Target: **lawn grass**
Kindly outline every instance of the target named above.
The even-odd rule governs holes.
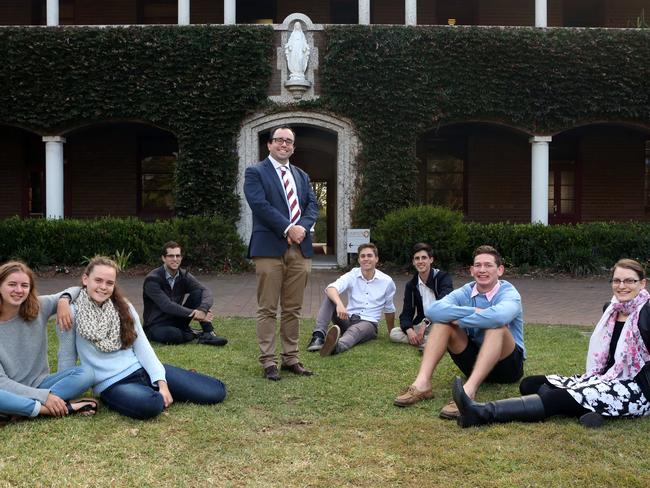
[[[403,410],[391,405],[396,394],[413,380],[421,357],[415,348],[388,343],[383,323],[379,340],[356,347],[342,355],[324,358],[312,353],[302,352],[303,363],[317,373],[312,378],[298,377],[286,373],[280,383],[263,380],[258,362],[253,319],[226,319],[217,329],[231,341],[224,349],[196,345],[155,347],[162,361],[193,368],[221,378],[229,389],[225,403],[211,407],[176,404],[157,419],[145,422],[130,420],[104,409],[93,418],[37,419],[0,428],[0,486],[183,486],[258,486],[269,487],[318,486],[403,487],[586,486],[650,486],[650,421],[646,419],[610,421],[599,430],[585,430],[574,419],[554,418],[544,423],[528,424],[520,423],[465,429],[436,417],[439,410],[450,398],[450,384],[457,371],[446,357],[433,378],[435,398]],[[570,374],[583,371],[588,338],[585,330],[577,327],[530,325],[525,329],[528,349],[527,374],[555,373]],[[517,395],[517,385],[486,385],[479,391],[479,401]],[[301,342],[304,350],[313,322],[304,321]],[[50,354],[54,368],[56,340],[52,334]]]

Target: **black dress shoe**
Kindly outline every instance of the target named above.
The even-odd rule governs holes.
[[[203,344],[217,346],[223,346],[227,344],[227,339],[223,337],[216,335],[213,330],[209,332],[203,332],[198,335],[197,340],[198,344]]]
[[[281,370],[289,371],[297,375],[304,376],[309,376],[313,375],[313,372],[303,367],[302,363],[295,363],[291,365],[286,365],[282,363]]]
[[[264,369],[264,375],[266,379],[273,381],[277,381],[281,380],[281,378],[279,374],[278,369],[276,365],[272,365],[267,367]]]
[[[321,334],[317,333],[316,333],[314,334],[313,334],[312,338],[307,347],[307,351],[311,352],[315,352],[320,350],[323,346],[324,342],[324,338]]]

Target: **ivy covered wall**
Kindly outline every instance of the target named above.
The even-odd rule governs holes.
[[[171,131],[178,137],[179,155],[176,170],[176,210],[178,215],[217,214],[236,221],[239,205],[234,189],[237,175],[237,157],[233,146],[242,118],[266,99],[266,90],[271,72],[270,61],[273,31],[270,27],[222,26],[149,26],[121,28],[0,28],[0,83],[0,123],[22,127],[44,135],[57,135],[77,126],[98,122],[127,120],[149,123]]]
[[[530,134],[547,135],[587,123],[605,121],[640,123],[650,128],[650,32],[645,30],[495,28],[337,26],[326,29],[328,50],[322,61],[323,104],[330,110],[350,118],[356,124],[363,146],[359,196],[355,218],[358,225],[370,225],[390,211],[416,201],[416,138],[425,131],[450,122],[487,121],[514,127]]]
[[[650,127],[650,35],[647,30],[410,27],[402,26],[328,26],[319,68],[322,97],[318,101],[299,104],[300,108],[325,111],[351,119],[355,125],[363,148],[359,163],[359,188],[354,225],[371,225],[389,211],[416,201],[416,139],[425,131],[450,122],[485,121],[508,125],[530,134],[552,134],[581,124],[606,121],[635,123]],[[219,214],[234,221],[238,215],[236,138],[243,118],[251,112],[279,110],[267,102],[266,92],[272,72],[273,29],[268,26],[164,26],[92,28],[0,28],[0,123],[22,127],[44,135],[57,135],[86,124],[109,121],[143,121],[171,131],[177,136],[180,152],[176,174],[178,215]]]

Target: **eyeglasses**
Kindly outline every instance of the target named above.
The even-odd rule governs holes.
[[[612,285],[617,286],[624,284],[629,286],[634,284],[640,281],[639,279],[635,279],[627,278],[622,280],[620,279],[613,279],[609,280]]]
[[[182,255],[180,254],[166,254],[165,257],[170,258],[182,258]]]
[[[280,145],[285,144],[288,146],[292,146],[294,143],[294,141],[290,139],[280,138],[272,138],[272,142],[276,143]]]

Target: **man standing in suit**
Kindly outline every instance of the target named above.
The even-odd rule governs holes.
[[[310,231],[318,216],[318,205],[308,175],[303,171],[288,162],[295,149],[295,134],[290,127],[279,127],[271,130],[267,146],[270,155],[263,161],[247,168],[245,173],[244,192],[253,215],[253,225],[248,254],[254,260],[257,278],[257,297],[258,301],[257,334],[260,351],[259,359],[266,379],[280,381],[275,352],[276,321],[278,301],[281,305],[280,335],[282,344],[281,369],[303,376],[313,375],[311,371],[303,367],[298,358],[299,320],[305,288],[311,269],[311,259],[313,252]]]

